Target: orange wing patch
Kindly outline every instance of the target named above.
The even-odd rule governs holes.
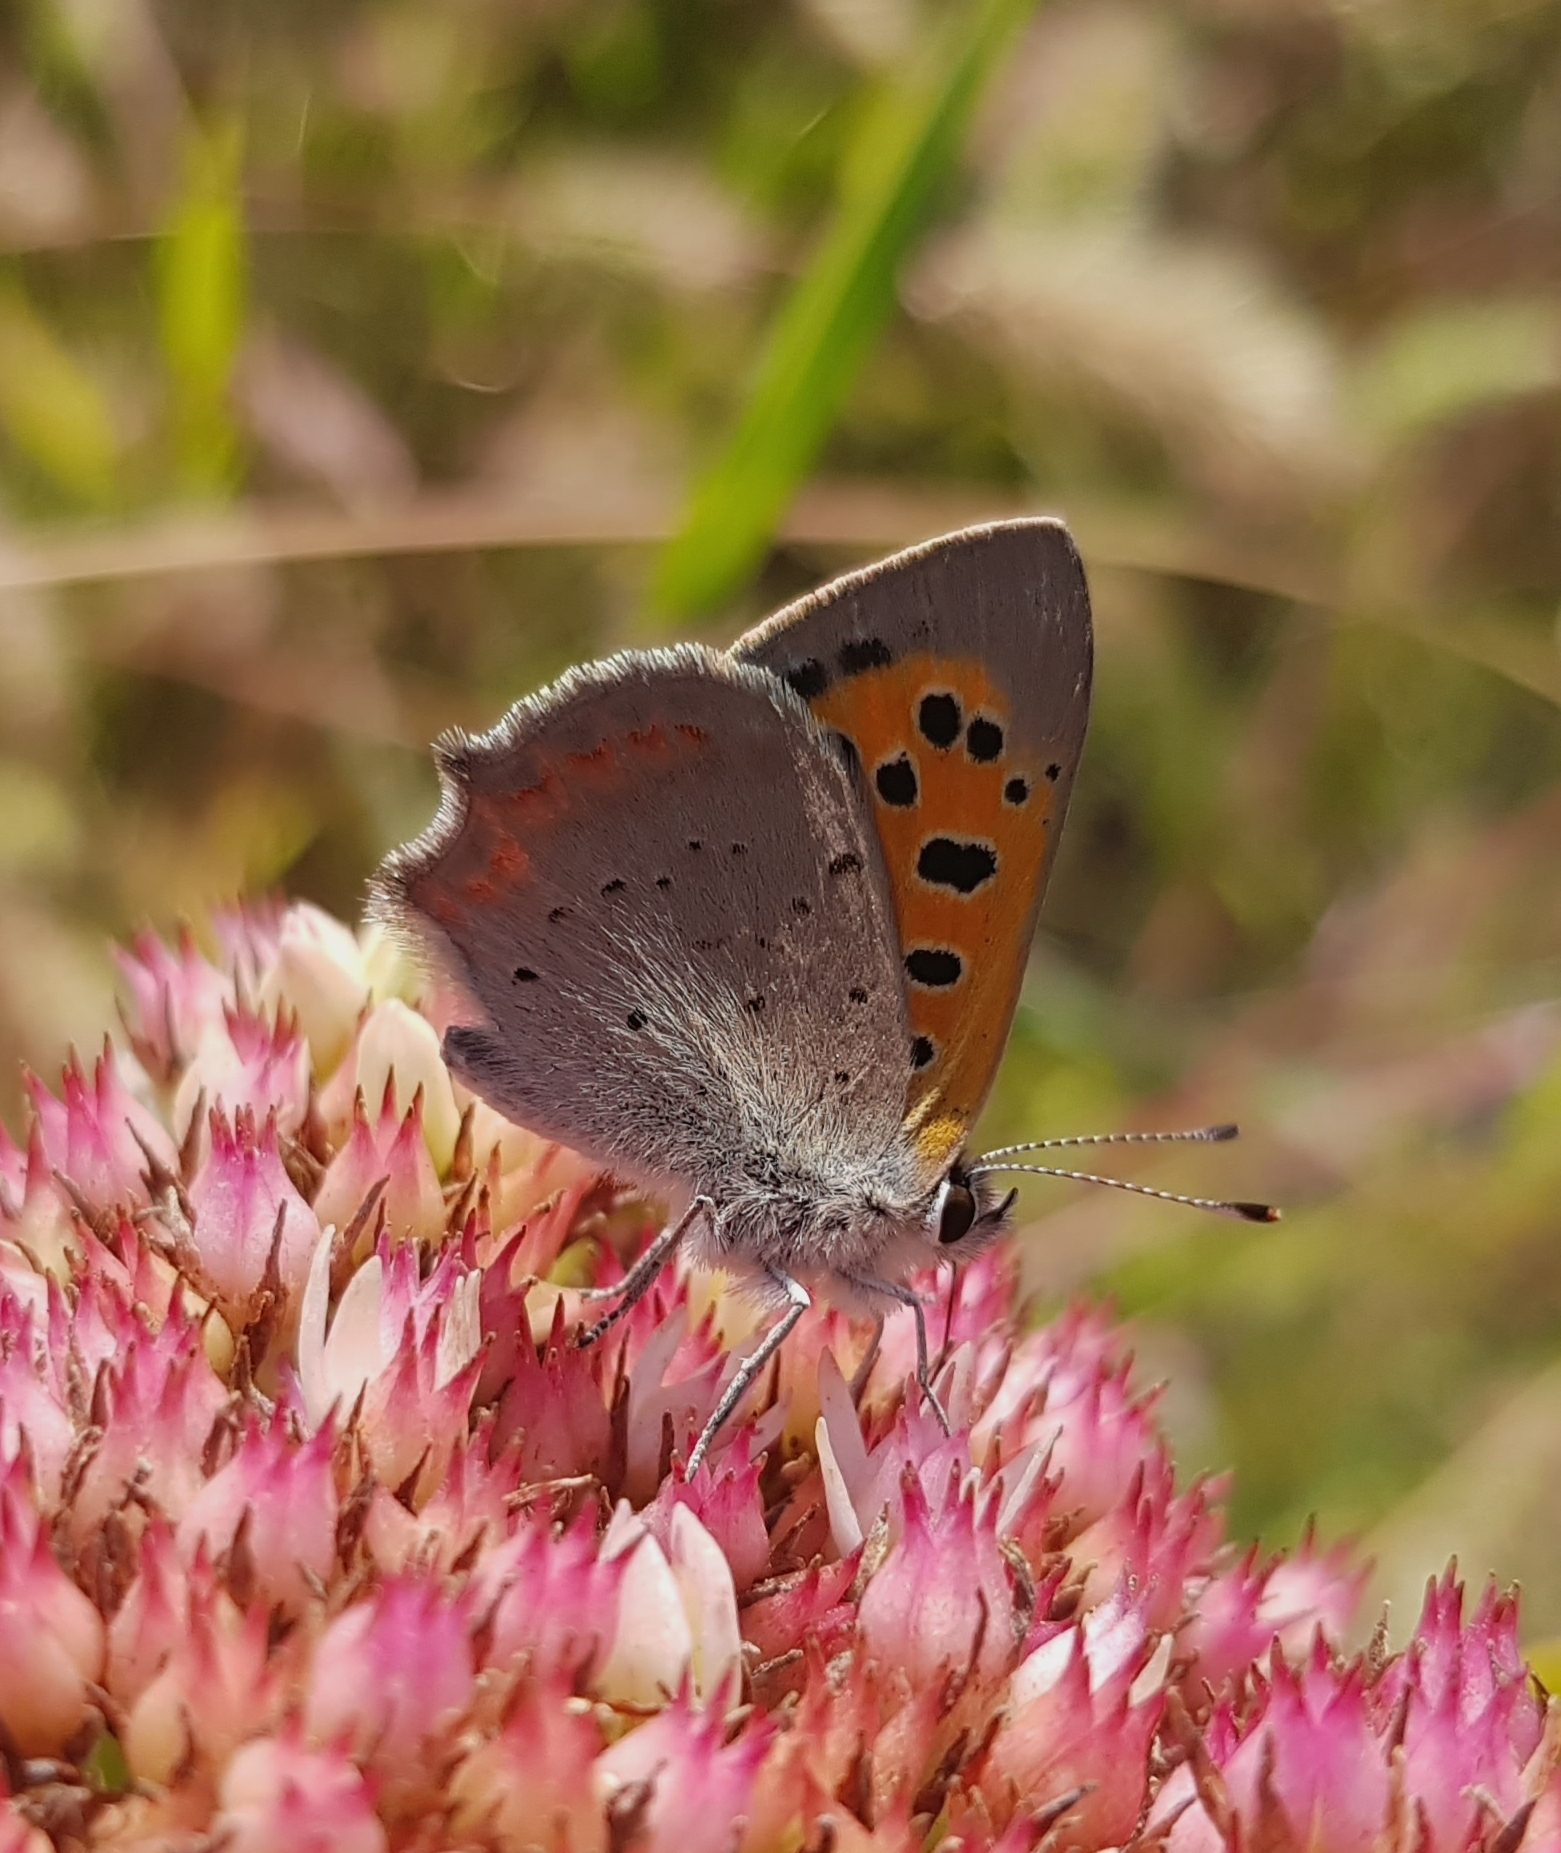
[[[810,703],[818,719],[850,740],[861,758],[890,877],[903,952],[916,1067],[909,1108],[929,1157],[954,1157],[1001,1060],[1028,953],[1032,907],[1041,875],[1058,768],[1030,763],[1011,746],[1010,704],[978,659],[923,655],[863,669],[826,687]]]
[[[532,842],[567,825],[568,814],[580,805],[597,801],[601,794],[703,750],[710,739],[704,728],[678,723],[670,731],[655,723],[568,754],[552,765],[544,765],[534,784],[508,789],[468,788],[463,824],[436,864],[421,869],[407,889],[411,903],[447,925],[459,925],[473,906],[488,906],[532,878]]]

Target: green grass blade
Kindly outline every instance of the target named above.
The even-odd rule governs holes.
[[[248,292],[248,255],[242,196],[242,140],[231,125],[211,136],[198,135],[187,148],[184,184],[154,255],[160,342],[170,383],[177,462],[185,485],[200,492],[230,487],[236,471],[238,443],[227,396],[244,333]]]
[[[835,219],[811,265],[780,310],[761,356],[747,404],[729,445],[695,489],[684,523],[659,560],[652,591],[653,606],[669,618],[706,611],[732,592],[758,566],[780,516],[826,439],[850,386],[892,309],[899,266],[923,225],[939,185],[954,164],[982,87],[1035,0],[977,0],[956,12],[870,112],[851,155]]]
[[[91,510],[110,506],[116,501],[120,443],[109,398],[91,372],[84,368],[26,297],[19,284],[0,277],[0,433],[53,488],[77,505]]]

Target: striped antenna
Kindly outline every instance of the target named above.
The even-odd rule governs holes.
[[[1218,1200],[1170,1192],[1116,1178],[1067,1169],[1024,1164],[982,1162],[970,1168],[964,1175],[972,1179],[986,1175],[1022,1173],[1100,1185],[1249,1222],[1272,1223],[1281,1219],[1279,1209],[1267,1204],[1233,1200]]]
[[[1239,1129],[1233,1122],[1199,1129],[1163,1132],[1126,1132],[1060,1137],[1008,1145],[980,1155],[976,1162],[984,1165],[991,1160],[1026,1152],[1072,1147],[1110,1145],[1227,1142],[1238,1137]]]

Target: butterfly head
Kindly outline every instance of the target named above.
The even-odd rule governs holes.
[[[954,1164],[935,1192],[930,1208],[929,1229],[935,1238],[941,1257],[962,1258],[980,1250],[1005,1229],[1018,1191],[999,1192],[983,1177],[971,1175],[963,1155]]]

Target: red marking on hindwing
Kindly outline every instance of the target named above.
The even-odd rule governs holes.
[[[495,879],[512,878],[525,875],[529,867],[529,855],[513,837],[503,837],[495,843],[489,859],[489,873]]]
[[[460,925],[466,919],[466,911],[448,893],[423,883],[414,883],[410,896],[420,909],[445,925],[452,927]]]

